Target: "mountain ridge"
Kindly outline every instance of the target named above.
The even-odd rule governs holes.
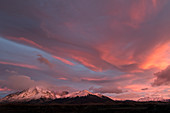
[[[70,92],[64,91],[61,93],[55,93],[55,92],[50,90],[37,87],[33,87],[22,91],[10,94],[1,99],[0,100],[1,104],[2,102],[9,103],[13,103],[17,102],[22,103],[72,103],[70,104],[77,103],[89,103],[93,102],[98,103],[107,102],[112,102],[113,100],[106,96],[96,93],[92,93],[87,90],[78,91],[69,93]]]

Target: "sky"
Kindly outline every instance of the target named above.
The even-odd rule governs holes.
[[[35,86],[41,86],[57,90],[64,90],[73,91],[86,89],[94,93],[100,93],[108,96],[114,99],[127,99],[136,100],[142,97],[157,97],[170,98],[170,31],[169,33],[170,25],[170,0],[67,0],[26,0],[0,0],[0,97],[2,97],[12,92],[13,92]]]

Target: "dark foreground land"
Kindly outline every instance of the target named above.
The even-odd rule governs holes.
[[[131,102],[125,103],[118,103],[120,102],[112,104],[107,105],[97,104],[75,105],[74,103],[74,105],[48,104],[1,104],[0,107],[0,113],[170,113],[170,103],[160,103],[158,102],[154,103],[150,102],[144,103]]]

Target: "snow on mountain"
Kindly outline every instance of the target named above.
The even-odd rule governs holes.
[[[99,97],[102,97],[103,95],[95,93],[92,93],[87,90],[81,90],[83,91],[79,91],[67,94],[68,95],[64,95],[64,96],[60,98],[65,98],[70,97],[68,98],[80,97],[90,95],[95,95]]]
[[[10,94],[5,97],[0,100],[2,101],[25,101],[34,100],[42,98],[50,99],[54,99],[56,98],[55,93],[49,90],[38,87],[32,87],[34,88],[29,88],[29,89],[21,91],[22,92],[18,92],[11,94]]]
[[[18,102],[27,101],[36,100],[41,98],[53,100],[56,99],[69,98],[82,97],[90,95],[93,95],[101,98],[105,97],[103,95],[96,93],[92,93],[87,90],[78,91],[69,93],[70,92],[65,91],[56,93],[53,91],[49,90],[45,88],[39,87],[33,87],[28,89],[27,89],[20,92],[15,92],[17,93],[10,94],[5,97],[1,99],[0,98],[0,102]],[[161,97],[142,97],[144,98],[140,98],[138,101],[142,102],[151,101],[165,101],[163,102],[170,101]]]
[[[94,95],[100,97],[104,96],[103,95],[95,93],[92,93],[86,90],[79,91],[70,93],[66,91],[64,91],[60,93],[54,93],[54,92],[44,88],[36,87],[32,87],[34,88],[30,88],[26,90],[20,91],[22,92],[18,92],[11,94],[10,94],[0,100],[0,102],[6,101],[7,102],[21,101],[25,101],[36,100],[41,98],[48,99],[52,99],[67,98],[81,97],[90,95]]]
[[[144,98],[140,98],[138,101],[144,102],[147,101],[167,101],[162,97],[142,97]]]
[[[84,96],[88,96],[86,95],[92,94],[92,93],[86,90],[82,90],[84,91],[80,91],[69,93],[60,97],[61,98],[65,98],[70,97],[68,98],[73,98],[78,96],[79,97]]]

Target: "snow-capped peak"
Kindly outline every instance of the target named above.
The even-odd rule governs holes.
[[[20,92],[15,92],[17,93],[10,94],[3,98],[1,101],[25,101],[34,100],[42,98],[50,99],[54,99],[56,98],[55,93],[51,91],[44,88],[42,88],[35,86],[37,87],[34,87],[24,90]]]
[[[100,97],[104,96],[103,95],[96,93],[92,93],[87,90],[78,91],[70,93],[66,91],[60,92],[61,93],[56,93],[52,91],[42,87],[33,87],[28,89],[27,89],[20,92],[15,92],[17,93],[10,94],[0,100],[0,102],[7,101],[5,102],[21,101],[25,101],[36,100],[41,98],[48,99],[53,99],[66,98],[70,98],[81,97],[90,95],[94,95]]]
[[[65,95],[64,94],[64,98],[69,97],[69,98],[80,97],[90,95],[90,94],[93,95],[93,93],[92,93],[87,90],[83,90],[81,91],[73,92],[69,94]]]

